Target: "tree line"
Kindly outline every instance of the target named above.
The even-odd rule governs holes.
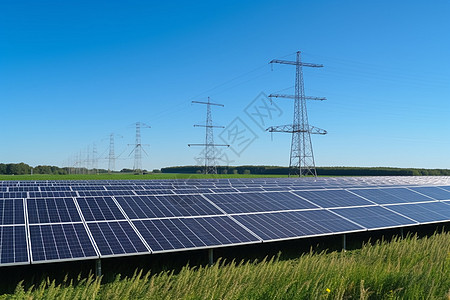
[[[378,167],[318,167],[316,168],[318,176],[450,176],[450,169],[428,169],[406,168]],[[271,166],[257,166],[247,165],[245,166],[218,166],[217,170],[219,174],[247,174],[270,175],[289,175],[289,167]],[[177,166],[173,167],[160,168],[162,173],[202,173],[204,168],[203,166]]]

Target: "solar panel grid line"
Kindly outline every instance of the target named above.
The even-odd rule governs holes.
[[[442,210],[439,212],[437,212],[428,208],[422,206],[421,209],[424,214],[428,217],[433,215],[434,220],[425,220],[424,221],[423,216],[421,216],[416,213],[411,217],[416,220],[422,225],[425,224],[433,224],[446,222],[450,221],[450,214],[444,215],[446,214],[442,214]],[[413,204],[405,204],[401,206],[396,207],[397,209],[399,208],[412,207],[419,206],[422,204],[411,203]],[[441,217],[439,219],[436,218],[436,215]],[[424,205],[431,204],[433,204],[429,202]],[[447,211],[450,212],[450,206]],[[422,217],[422,220],[418,219]]]
[[[75,198],[75,200],[79,206],[83,215],[85,220],[88,221],[114,220],[125,220],[126,218],[120,211],[112,197],[108,196],[101,196],[97,197],[85,197]]]
[[[81,220],[86,231],[89,239],[91,242],[98,257],[100,257],[100,252],[96,243],[89,228],[79,205],[75,198],[74,197],[74,202],[78,212],[81,218]]]
[[[117,206],[122,213],[126,218],[126,219],[135,232],[143,243],[150,253],[154,252],[142,236],[140,232],[139,232],[122,207],[115,197],[112,197]]]
[[[0,267],[9,266],[22,265],[30,263],[30,257],[27,243],[26,238],[26,227],[24,224],[16,225],[0,225]]]
[[[405,202],[393,203],[379,204],[379,206],[386,207],[394,206],[398,205],[415,204],[431,203],[435,202],[439,202],[442,200],[434,200],[434,199],[430,201],[411,202]]]
[[[87,224],[90,231],[99,250],[100,258],[128,256],[150,254],[151,250],[146,246],[137,235],[136,231],[132,228],[127,220],[119,220],[117,221],[95,222],[88,222]],[[132,232],[126,232],[126,225],[130,226]],[[136,234],[136,236],[133,237],[130,233]],[[137,236],[138,240],[134,240]],[[138,245],[140,241],[141,245]]]
[[[432,200],[439,200],[432,197],[420,192],[415,190],[410,187],[405,187],[406,189],[416,193],[423,196],[431,199]]]
[[[368,201],[374,204],[375,205],[380,205],[375,202],[361,195],[357,194],[350,189],[344,189],[347,191],[354,195],[355,195],[366,200],[367,201]]]
[[[423,224],[421,222],[417,220],[402,213],[398,212],[391,208],[390,207],[389,205],[386,205],[382,207],[393,212],[401,216],[411,220],[419,224]],[[430,203],[437,202],[435,201],[431,202],[422,202],[418,203],[418,202],[411,203],[411,205],[415,204],[419,204]],[[404,203],[405,205],[408,203]]]
[[[80,239],[81,236],[88,237],[88,234],[81,222],[77,223],[51,224],[38,224],[30,225],[30,234],[31,264],[38,264],[71,261],[95,259],[99,258],[91,241],[89,240],[90,243],[86,245],[85,241]],[[35,251],[33,251],[33,242]],[[78,232],[79,229],[84,229]]]

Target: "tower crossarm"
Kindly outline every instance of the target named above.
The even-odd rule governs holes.
[[[267,97],[272,98],[281,98],[296,99],[296,97],[295,95],[277,94],[271,94]],[[308,96],[303,97],[307,100],[316,100],[320,101],[327,100],[327,98],[323,97],[318,97]]]
[[[323,129],[318,128],[314,126],[309,126],[309,128],[300,128],[302,127],[295,128],[293,125],[289,124],[290,125],[273,126],[266,129],[266,131],[271,132],[281,132],[290,133],[303,132],[313,134],[318,134],[323,135],[327,134],[327,131]]]
[[[196,127],[200,127],[213,128],[225,128],[224,126],[220,126],[208,125],[200,125],[202,124],[198,125],[197,124],[192,126]]]
[[[214,105],[224,107],[224,105],[223,104],[219,104],[210,102],[194,101],[191,102],[194,103],[199,104]]]
[[[222,146],[225,147],[230,147],[230,145],[224,144],[188,144],[189,147],[194,146],[201,146],[216,147]]]
[[[323,67],[323,65],[321,64],[306,63],[299,61],[293,61],[279,60],[275,59],[269,62],[270,64],[274,63],[283,64],[295,65],[309,67]]]

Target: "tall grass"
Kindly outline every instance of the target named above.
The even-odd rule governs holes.
[[[101,284],[101,278],[90,277],[80,280],[76,283],[66,281],[56,286],[54,281],[48,280],[25,291],[22,283],[18,285],[14,294],[0,296],[1,299],[177,299],[450,299],[450,233],[442,233],[427,237],[409,236],[405,239],[395,238],[389,242],[381,241],[372,244],[366,244],[360,249],[346,252],[316,253],[311,252],[291,260],[281,260],[277,257],[254,262],[224,262],[219,260],[211,267],[194,267],[186,266],[176,274],[169,271],[156,274],[137,272],[131,277],[123,278],[119,275],[111,282]]]

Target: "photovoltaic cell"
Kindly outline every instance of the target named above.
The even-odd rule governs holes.
[[[215,217],[181,218],[153,220],[142,220],[133,222],[136,227],[147,243],[153,251],[166,251],[170,250],[229,245],[255,242],[259,242],[259,240],[228,217],[221,216]]]
[[[130,219],[160,218],[165,217],[194,216],[207,215],[217,215],[223,213],[211,204],[200,195],[167,195],[165,196],[144,196],[122,197],[116,197],[118,202]]]
[[[266,192],[264,193],[242,193],[220,194],[209,194],[205,196],[219,207],[229,214],[238,213],[259,212],[274,211],[300,209],[308,209],[319,208],[315,205],[302,199],[295,195],[288,192]]]
[[[0,192],[0,199],[17,198],[27,198],[27,192]]]
[[[363,228],[344,219],[326,210],[310,210],[306,211],[281,212],[273,213],[268,213],[241,215],[232,216],[238,221],[265,241],[286,239],[343,232],[356,231],[364,230]]]
[[[82,221],[77,210],[74,202],[72,198],[40,198],[38,199],[27,199],[28,219],[30,224],[45,223],[77,222]]]
[[[410,189],[420,193],[437,200],[450,200],[450,191],[445,190],[438,187],[434,187],[428,186],[430,187],[410,187]]]
[[[374,205],[373,203],[364,199],[345,190],[319,190],[315,191],[295,191],[294,193],[308,200],[321,207],[325,208],[340,207],[361,206]]]
[[[377,188],[373,188],[375,189],[353,189],[350,191],[373,202],[377,204],[386,204],[405,203],[405,200],[394,195],[388,193],[384,190]]]
[[[388,208],[392,210],[415,220],[421,223],[450,221],[450,205],[447,205],[441,202],[431,202],[429,203],[420,203],[396,205],[389,206]]]
[[[125,219],[125,217],[120,210],[114,201],[111,197],[88,197],[84,198],[76,198],[82,212],[83,216],[86,221],[116,220],[121,220]]]
[[[23,199],[0,199],[0,225],[17,224],[25,224],[24,214]]]
[[[346,208],[338,209],[333,209],[334,212],[350,220],[359,224],[368,229],[377,229],[417,224],[418,223],[400,215],[385,208],[378,206],[373,206],[369,207]]]
[[[391,195],[401,199],[406,203],[411,202],[412,202],[434,201],[428,197],[422,195],[413,191],[409,190],[405,188],[383,188],[382,190]]]
[[[88,223],[88,225],[96,244],[102,256],[143,253],[149,252],[132,227],[127,221],[112,221],[108,222],[98,222]]]
[[[37,262],[83,258],[98,257],[91,241],[82,223],[67,223],[65,224],[33,225],[29,225],[30,231],[32,261]]]
[[[0,265],[15,264],[25,263],[29,262],[27,246],[25,225],[17,225],[13,226],[0,226]]]

